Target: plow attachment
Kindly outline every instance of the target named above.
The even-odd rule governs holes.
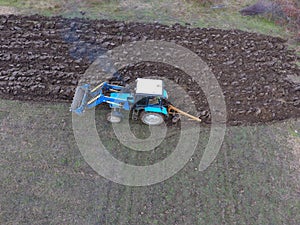
[[[87,84],[77,87],[74,95],[70,110],[71,111],[79,115],[81,115],[84,111],[87,105],[87,103],[90,97],[90,86]]]
[[[86,108],[90,109],[91,108],[103,103],[106,103],[115,105],[119,107],[122,107],[119,102],[125,103],[125,99],[119,99],[115,97],[106,96],[105,93],[110,92],[108,93],[115,92],[120,92],[123,88],[122,86],[112,85],[105,82],[102,83],[91,90],[89,84],[85,84],[76,88],[76,89],[70,110],[71,111],[79,115],[83,114]]]
[[[173,115],[174,115],[176,119],[174,120],[181,118],[177,116],[176,118],[176,115],[179,115],[177,114],[185,116],[191,119],[196,121],[201,122],[201,119],[192,115],[189,114],[177,108],[172,105],[169,105],[168,108],[168,114]]]

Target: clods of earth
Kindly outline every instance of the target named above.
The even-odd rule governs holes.
[[[71,19],[57,17],[2,15],[0,19],[0,97],[6,99],[33,101],[71,102],[79,80],[95,59],[106,51],[126,43],[143,40],[162,40],[175,43],[184,47],[195,53],[208,65],[215,76],[224,94],[227,110],[227,124],[235,125],[257,124],[299,117],[300,113],[300,82],[299,84],[300,71],[296,63],[299,59],[293,50],[288,49],[285,39],[237,30],[225,30],[206,28],[190,28],[177,24],[170,26],[154,23],[150,24],[101,20]],[[203,91],[189,76],[179,69],[163,63],[142,62],[134,65],[129,65],[117,72],[129,82],[138,77],[160,76],[172,80],[182,86],[194,101],[198,114],[208,123],[210,119],[210,112],[208,103]]]

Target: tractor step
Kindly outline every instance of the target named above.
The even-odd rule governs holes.
[[[134,120],[138,120],[139,118],[139,110],[133,109],[132,112],[132,119]]]

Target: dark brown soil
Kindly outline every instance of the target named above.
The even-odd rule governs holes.
[[[294,76],[300,76],[300,72],[295,63],[297,57],[294,52],[285,46],[285,40],[278,38],[235,30],[189,28],[178,25],[168,26],[157,24],[127,23],[100,20],[68,19],[57,17],[28,16],[0,16],[0,97],[7,99],[42,101],[64,101],[71,102],[76,87],[81,76],[97,56],[101,54],[107,49],[111,49],[123,43],[141,40],[159,40],[172,41],[189,49],[199,56],[209,65],[216,77],[222,89],[226,100],[228,119],[228,124],[233,125],[261,123],[299,117],[300,113],[300,84],[294,83],[287,77]],[[205,116],[209,115],[208,103],[201,89],[183,72],[168,65],[156,63],[141,63],[124,69],[119,72],[130,79],[137,77],[153,75],[158,76],[167,76],[186,88],[191,97],[195,100],[197,110]]]

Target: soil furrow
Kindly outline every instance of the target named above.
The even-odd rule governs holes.
[[[157,40],[172,41],[189,49],[197,54],[204,61],[208,64],[215,75],[224,93],[227,107],[228,124],[233,125],[261,123],[299,117],[300,113],[300,84],[294,83],[287,78],[291,76],[300,76],[300,71],[294,62],[298,60],[295,53],[287,48],[284,40],[280,38],[245,32],[237,30],[223,30],[207,28],[189,28],[177,24],[170,26],[158,24],[129,23],[103,20],[68,19],[59,17],[27,16],[9,15],[11,16],[0,16],[0,97],[9,99],[41,101],[71,101],[78,81],[95,58],[108,50],[125,43],[142,40]],[[165,64],[144,62],[122,69],[120,73],[131,80],[145,76],[161,76],[175,81],[185,88],[189,94],[195,101],[196,107],[203,118],[209,118],[209,107],[205,96],[201,89],[182,71]]]

